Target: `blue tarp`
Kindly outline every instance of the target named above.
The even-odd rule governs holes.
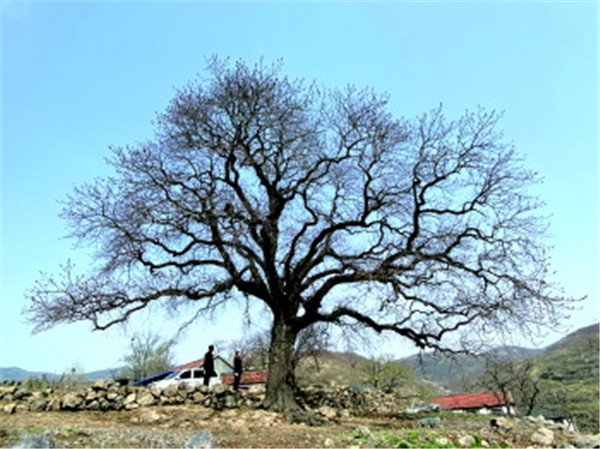
[[[151,376],[134,383],[134,386],[143,386],[155,381],[156,381],[160,380],[175,372],[170,370],[171,371],[166,371],[162,373]]]

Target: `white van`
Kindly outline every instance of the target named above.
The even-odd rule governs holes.
[[[160,389],[164,389],[171,385],[183,383],[193,386],[203,385],[204,379],[204,370],[201,368],[194,368],[177,372],[173,372],[163,379],[149,384],[152,386]],[[217,375],[210,378],[209,386],[217,385],[222,383],[218,372]]]

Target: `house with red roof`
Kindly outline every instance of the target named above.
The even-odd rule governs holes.
[[[486,414],[496,413],[509,414],[514,414],[514,402],[510,393],[502,391],[460,394],[436,397],[430,402],[439,405],[442,409],[455,411],[476,412]]]

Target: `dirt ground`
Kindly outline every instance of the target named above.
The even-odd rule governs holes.
[[[291,424],[281,415],[262,410],[244,409],[232,409],[219,412],[199,406],[166,406],[141,408],[133,411],[109,412],[30,412],[22,409],[13,414],[0,412],[0,447],[10,447],[33,435],[44,435],[53,441],[56,447],[149,448],[184,447],[191,438],[203,430],[208,430],[216,440],[213,444],[217,447],[268,448],[306,448],[323,447],[327,448],[418,447],[480,447],[491,448],[514,447],[535,447],[529,436],[516,430],[508,432],[499,432],[491,428],[489,417],[467,414],[458,415],[450,414],[441,415],[435,428],[420,427],[419,416],[398,415],[394,416],[375,413],[369,416],[353,417],[348,416],[328,421],[324,426],[312,427],[302,424]],[[566,444],[568,440],[556,439],[555,444]]]
[[[317,427],[310,427],[304,424],[290,424],[280,415],[258,410],[234,410],[215,412],[201,407],[185,406],[149,408],[125,412],[35,412],[20,411],[14,414],[0,414],[0,446],[8,447],[28,435],[43,433],[49,436],[58,447],[183,447],[192,436],[203,429],[208,429],[216,438],[219,447],[303,447],[349,446],[358,428],[366,426],[369,430],[400,428],[411,424],[383,418],[346,418]]]

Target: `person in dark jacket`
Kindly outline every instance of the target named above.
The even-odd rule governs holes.
[[[234,377],[234,381],[233,385],[234,391],[238,391],[243,371],[242,355],[241,355],[240,351],[236,351],[234,358],[234,371],[233,373]]]
[[[204,385],[209,387],[210,378],[216,376],[214,364],[214,346],[210,345],[204,357],[203,367],[204,371]]]

